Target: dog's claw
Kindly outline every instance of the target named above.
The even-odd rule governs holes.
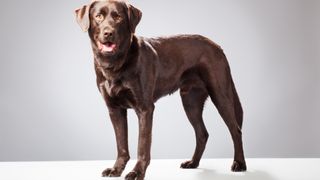
[[[190,160],[190,161],[183,162],[180,167],[180,168],[187,169],[192,169],[197,168],[199,164],[194,162],[195,161]]]
[[[246,164],[247,163],[243,162],[234,161],[231,167],[231,171],[236,172],[242,172],[247,170]]]
[[[116,168],[108,168],[102,172],[102,177],[120,177],[122,172],[117,170]]]

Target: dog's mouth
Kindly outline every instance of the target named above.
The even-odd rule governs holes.
[[[99,51],[101,51],[103,53],[111,53],[115,52],[117,46],[114,42],[110,42],[102,43],[99,41],[97,43]]]

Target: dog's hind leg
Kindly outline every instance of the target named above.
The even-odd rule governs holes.
[[[244,157],[243,147],[242,140],[242,130],[241,132],[243,114],[241,105],[237,94],[235,89],[230,70],[228,63],[224,55],[222,53],[221,59],[214,61],[214,63],[207,64],[207,70],[201,72],[204,72],[202,76],[206,77],[206,83],[208,88],[208,92],[211,98],[217,109],[227,126],[231,134],[234,146],[234,160],[233,164],[231,168],[232,171],[246,171],[246,165]]]
[[[189,120],[194,129],[196,137],[196,146],[194,154],[191,160],[182,163],[180,168],[197,168],[198,166],[206,145],[208,137],[209,136],[203,121],[202,116],[203,107],[206,99],[207,99],[208,95],[207,89],[206,89],[205,85],[200,78],[196,73],[188,73],[183,75],[180,88],[180,95],[182,99],[184,109]]]

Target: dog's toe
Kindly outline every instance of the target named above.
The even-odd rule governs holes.
[[[109,169],[105,169],[102,173],[102,177],[108,177],[111,171],[111,168],[107,168]]]
[[[184,169],[192,169],[197,168],[199,164],[194,162],[195,161],[190,160],[190,161],[183,162],[180,167]]]
[[[234,161],[231,167],[231,171],[236,172],[241,172],[246,171],[247,167],[246,168],[246,164],[247,163],[243,162]]]
[[[108,168],[102,172],[102,176],[105,177],[117,177],[121,176],[121,172],[119,171],[115,168]]]

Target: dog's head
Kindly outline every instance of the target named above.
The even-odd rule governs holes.
[[[141,11],[126,2],[122,0],[97,0],[91,2],[91,3],[80,8],[75,11],[78,24],[79,24],[83,31],[88,31],[92,42],[93,49],[99,54],[103,56],[113,56],[118,55],[124,52],[129,48],[135,29],[137,25],[140,21],[142,15]]]

